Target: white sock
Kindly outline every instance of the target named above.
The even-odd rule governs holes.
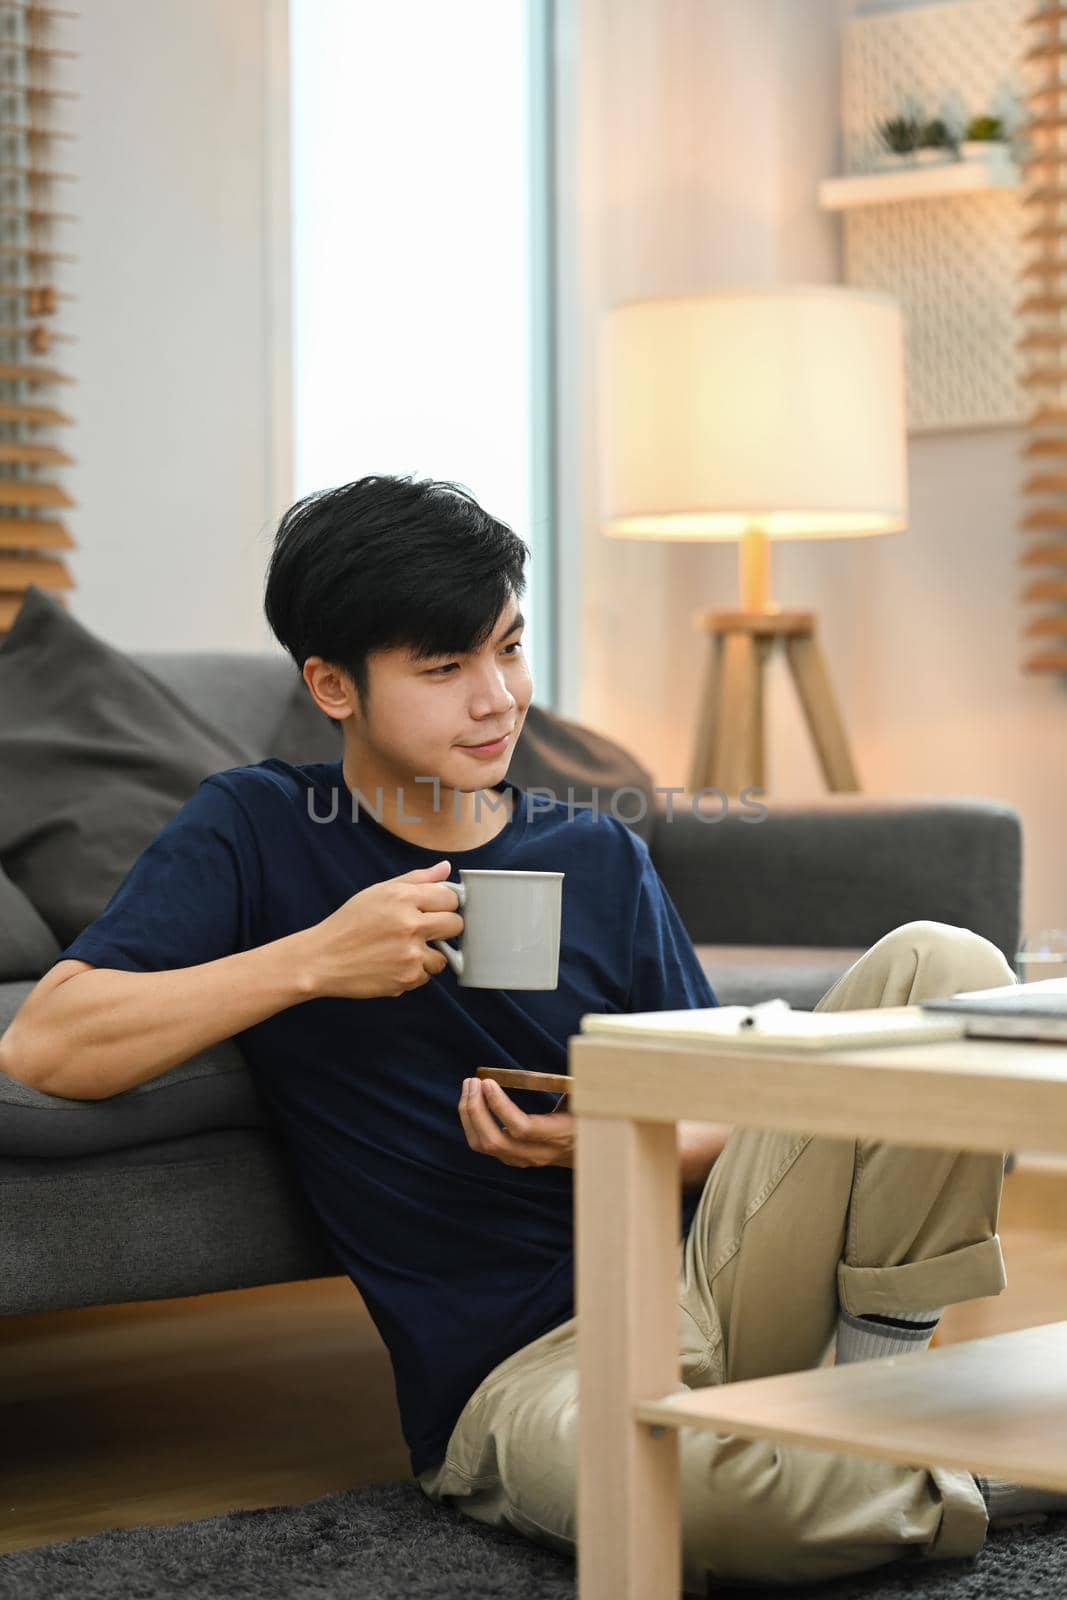
[[[943,1308],[926,1311],[855,1315],[839,1307],[837,1330],[836,1364],[840,1364],[926,1350],[941,1316]]]
[[[1002,1525],[1018,1519],[1043,1520],[1044,1514],[1050,1512],[1067,1513],[1067,1494],[1040,1489],[993,1477],[975,1475],[976,1482],[985,1502],[991,1525]]]

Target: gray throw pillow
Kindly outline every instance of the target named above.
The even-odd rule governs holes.
[[[258,760],[260,755],[214,729],[166,687],[122,653],[95,636],[44,591],[33,584],[0,648],[0,865],[64,947],[101,912],[135,861],[209,774]]]
[[[557,800],[591,803],[595,789],[600,813],[616,816],[649,844],[655,823],[656,803],[652,776],[622,745],[580,724],[531,703],[506,775],[520,787],[549,789]],[[624,788],[635,792],[617,793]]]
[[[61,953],[61,947],[50,929],[30,902],[0,869],[0,982],[37,977],[56,961]]]
[[[291,693],[282,717],[270,740],[269,754],[294,765],[341,760],[344,752],[342,724],[319,709],[313,700],[302,675],[296,674]]]

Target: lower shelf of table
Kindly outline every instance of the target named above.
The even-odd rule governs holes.
[[[919,1465],[955,1467],[1067,1492],[1067,1322],[1059,1322],[921,1352],[702,1388],[633,1404],[633,1416],[641,1422],[674,1427],[689,1426]]]

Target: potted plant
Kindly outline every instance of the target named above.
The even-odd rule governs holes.
[[[966,128],[963,140],[960,146],[960,153],[963,159],[972,160],[976,159],[985,160],[1007,151],[1007,144],[1003,123],[1000,118],[990,115],[981,115],[971,119]]]
[[[881,164],[890,167],[913,164],[922,133],[922,124],[915,116],[898,115],[879,124],[877,132],[886,151],[881,157]]]
[[[924,124],[921,131],[917,158],[920,164],[937,164],[955,158],[955,146],[945,122],[939,118],[934,118]]]

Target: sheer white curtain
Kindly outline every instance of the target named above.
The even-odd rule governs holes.
[[[524,610],[531,623],[526,645],[541,705],[554,699],[552,497],[547,174],[550,165],[549,0],[290,0],[293,325],[294,484],[297,495],[374,472],[413,473],[458,481],[524,538],[533,550]]]

